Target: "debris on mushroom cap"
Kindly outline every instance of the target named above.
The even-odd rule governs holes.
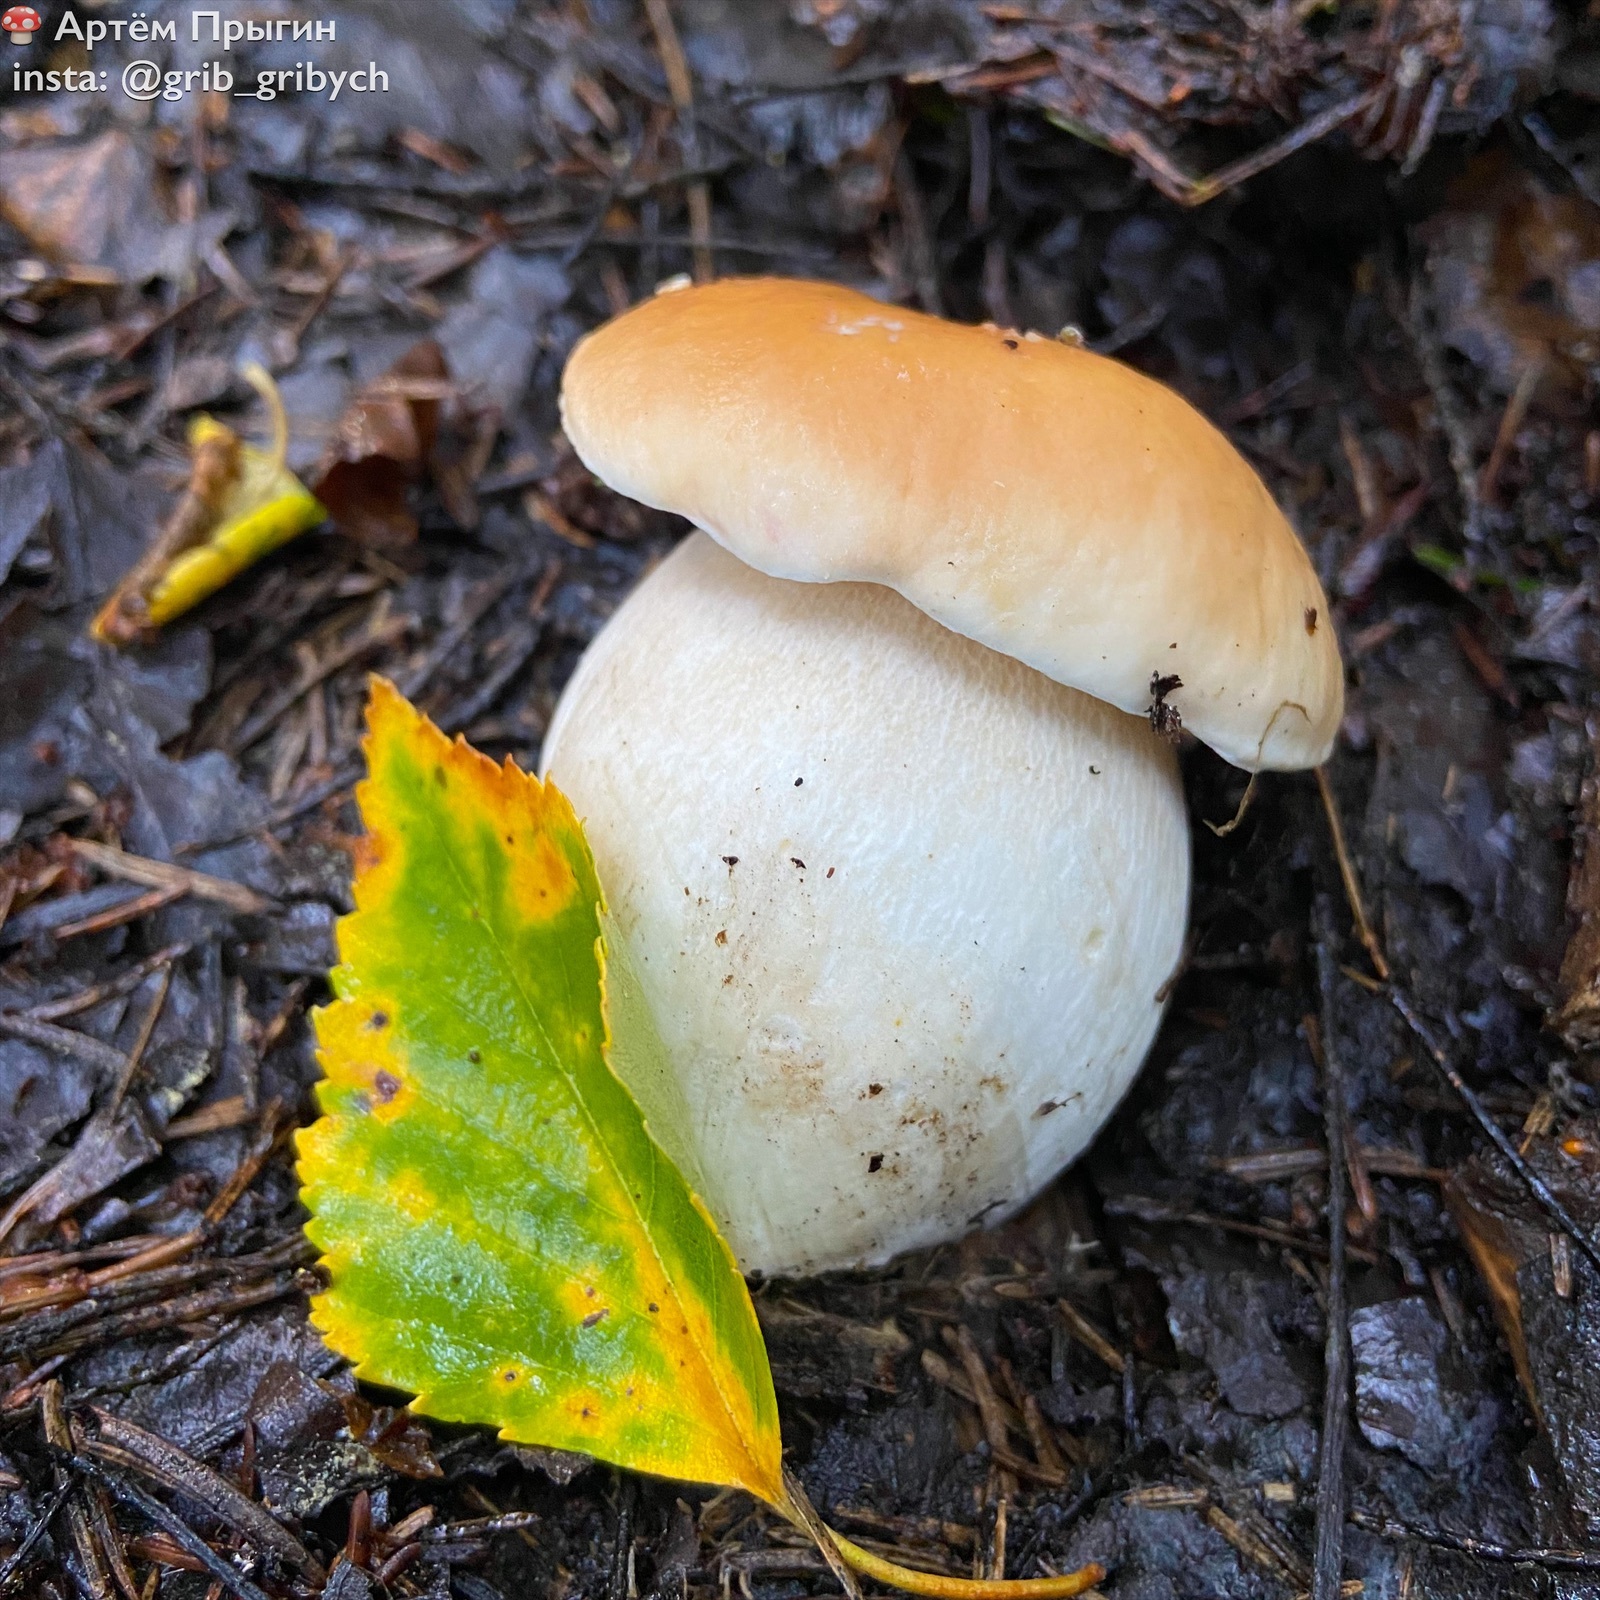
[[[817,582],[861,580],[889,585],[941,623],[1130,713],[1150,711],[1152,678],[1182,680],[1162,701],[1167,713],[1233,763],[1249,770],[1309,767],[1329,755],[1343,709],[1343,670],[1332,628],[1307,623],[1330,609],[1306,552],[1255,472],[1216,429],[1176,393],[1123,365],[1053,339],[951,323],[886,305],[836,285],[777,279],[735,279],[655,297],[590,335],[572,353],[562,387],[563,422],[578,455],[605,482],[643,503],[687,516],[744,561],[774,576]]]

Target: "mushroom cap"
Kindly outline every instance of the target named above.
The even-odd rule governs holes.
[[[868,581],[891,587],[940,623],[1129,713],[1150,708],[1155,679],[1181,679],[1164,697],[1188,728],[1232,763],[1249,770],[1306,768],[1327,758],[1343,711],[1343,670],[1325,596],[1303,547],[1254,471],[1216,428],[1173,391],[1119,363],[1052,339],[954,323],[891,307],[838,285],[777,279],[735,279],[659,294],[584,338],[570,356],[561,390],[565,431],[585,464],[610,486],[646,504],[684,515],[755,569],[807,582]]]
[[[615,1060],[660,1141],[703,1197],[746,1271],[799,1274],[872,1263],[1000,1219],[1036,1193],[1085,1147],[1134,1078],[1162,1015],[1161,990],[1179,960],[1187,912],[1190,837],[1174,754],[1144,723],[938,625],[887,588],[869,584],[799,585],[762,576],[697,533],[640,583],[588,650],[562,698],[545,743],[544,766],[585,820],[619,938],[667,1047],[672,1082]]]

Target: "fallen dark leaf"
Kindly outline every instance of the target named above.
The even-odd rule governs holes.
[[[1537,177],[1498,152],[1478,158],[1452,189],[1450,207],[1429,219],[1421,231],[1427,248],[1435,311],[1446,341],[1472,359],[1501,394],[1511,394],[1531,368],[1539,372],[1536,398],[1570,407],[1583,394],[1600,355],[1600,211],[1581,197],[1553,192]]]
[[[230,229],[232,219],[223,213],[209,214],[190,224],[176,221],[147,138],[115,127],[89,140],[0,151],[0,211],[38,253],[61,267],[105,268],[111,281],[140,284],[156,277],[179,279]]]
[[[432,456],[442,402],[453,392],[444,353],[435,339],[419,341],[385,376],[359,394],[338,423],[319,468],[312,474],[311,490],[343,531],[365,544],[380,549],[400,547],[417,538],[418,524],[411,502],[412,491],[421,483]]]
[[[1499,1420],[1500,1408],[1455,1349],[1450,1331],[1425,1299],[1414,1296],[1357,1309],[1349,1318],[1357,1421],[1369,1442],[1379,1448],[1396,1449],[1432,1474],[1461,1473],[1474,1467],[1487,1449]]]
[[[421,1479],[441,1476],[441,1469],[434,1455],[431,1435],[426,1425],[405,1407],[375,1406],[359,1395],[351,1394],[341,1397],[351,1438],[364,1446],[388,1468],[407,1477]]]

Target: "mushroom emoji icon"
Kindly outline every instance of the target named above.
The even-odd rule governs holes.
[[[42,26],[42,19],[39,12],[31,6],[9,6],[0,17],[0,28],[7,32],[15,45],[29,45],[34,34]]]

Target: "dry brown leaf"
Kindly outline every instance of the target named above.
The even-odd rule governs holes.
[[[1577,394],[1600,361],[1600,212],[1579,196],[1552,193],[1532,174],[1497,153],[1475,160],[1451,190],[1451,205],[1423,227],[1436,312],[1446,339],[1485,371],[1501,393],[1512,393],[1529,368],[1542,368],[1541,398],[1548,400]]]
[[[436,340],[426,339],[413,346],[382,378],[362,391],[343,416],[313,477],[312,491],[343,531],[364,544],[377,549],[401,547],[417,538],[418,522],[411,506],[411,491],[421,482],[433,453],[442,401],[452,393],[445,355]]]

